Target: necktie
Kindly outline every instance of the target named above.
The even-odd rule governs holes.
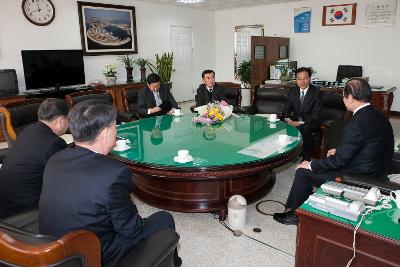
[[[154,91],[153,93],[155,98],[156,104],[156,106],[160,106],[162,103],[162,101],[159,95],[159,92],[158,91]]]
[[[209,102],[212,102],[212,89],[208,89]]]
[[[303,91],[301,91],[300,104],[301,108],[302,107],[305,95],[305,92]]]

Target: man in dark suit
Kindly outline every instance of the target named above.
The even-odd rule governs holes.
[[[304,160],[310,160],[311,156],[311,152],[314,146],[313,135],[314,132],[318,131],[319,127],[319,116],[321,108],[321,94],[318,88],[310,84],[311,76],[311,70],[308,68],[300,68],[295,71],[297,85],[288,92],[286,102],[283,109],[282,115],[287,123],[299,129],[303,137],[303,143],[302,156]]]
[[[58,99],[46,99],[40,106],[38,110],[38,121],[25,129],[17,138],[14,144],[9,150],[8,154],[0,170],[0,218],[4,218],[10,216],[27,209],[37,207],[42,189],[42,178],[47,160],[55,153],[67,147],[64,140],[58,136],[65,134],[68,127],[68,123],[67,118],[68,108],[64,100]]]
[[[138,99],[139,113],[141,117],[156,116],[165,114],[178,107],[177,103],[168,88],[160,83],[160,79],[159,75],[153,73],[147,76],[147,87],[140,90],[138,94]]]
[[[103,266],[113,266],[133,249],[140,241],[161,228],[168,228],[175,229],[174,219],[170,213],[162,211],[154,214],[145,219],[140,216],[137,209],[130,196],[133,186],[132,173],[125,165],[106,155],[114,148],[116,141],[116,109],[108,103],[97,100],[89,100],[79,103],[71,109],[68,116],[70,127],[70,131],[74,139],[76,146],[65,149],[56,154],[48,161],[43,178],[43,189],[39,204],[39,225],[40,233],[52,235],[59,237],[73,230],[84,229],[94,232],[101,241]],[[182,263],[176,252],[174,259],[177,266]]]
[[[202,106],[207,104],[211,102],[217,101],[224,102],[221,104],[227,104],[225,105],[231,104],[226,100],[225,93],[225,88],[219,84],[215,83],[215,72],[212,70],[204,70],[202,73],[202,79],[204,83],[200,85],[198,89],[195,97],[196,107]]]
[[[327,181],[332,180],[344,173],[359,174],[373,177],[377,179],[388,179],[386,175],[392,162],[394,146],[394,139],[392,127],[388,119],[381,113],[377,111],[370,106],[371,89],[368,83],[364,79],[356,78],[347,82],[344,88],[343,94],[344,94],[343,100],[347,110],[353,112],[353,115],[346,125],[343,134],[342,142],[338,148],[329,150],[326,158],[318,160],[308,161],[304,161],[298,165],[293,184],[288,198],[286,204],[286,212],[282,213],[275,213],[273,217],[276,221],[285,224],[297,224],[297,219],[294,212],[308,197],[312,192],[313,186],[319,186]]]

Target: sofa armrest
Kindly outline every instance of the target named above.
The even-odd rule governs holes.
[[[124,257],[121,261],[117,263],[117,267],[149,266],[169,266],[174,267],[173,255],[179,240],[180,236],[174,231],[170,229],[164,228],[153,233],[149,236],[143,240],[138,243],[133,250]]]
[[[365,188],[378,187],[382,193],[389,195],[391,191],[396,190],[400,190],[400,184],[395,183],[391,182],[386,178],[387,179],[382,179],[376,178],[369,176],[357,174],[343,174],[342,177],[337,177],[335,181],[340,182],[347,184]]]

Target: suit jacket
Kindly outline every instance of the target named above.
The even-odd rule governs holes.
[[[286,101],[283,110],[282,114],[284,118],[290,118],[293,120],[298,121],[300,116],[305,123],[319,124],[319,119],[321,107],[321,94],[320,90],[316,87],[310,84],[307,93],[304,98],[302,107],[300,101],[300,88],[297,86],[295,86],[288,92]]]
[[[148,87],[144,87],[146,88],[141,89],[138,94],[138,102],[139,112],[140,116],[144,117],[148,116],[148,109],[156,107],[156,101],[153,93]],[[161,106],[162,110],[161,114],[163,114],[168,113],[171,109],[172,108],[178,108],[178,105],[173,96],[168,88],[163,85],[161,85],[159,90],[159,94],[162,101],[163,102]],[[155,114],[150,114],[154,117]],[[160,115],[159,113],[155,115]]]
[[[339,170],[346,173],[361,174],[379,178],[384,177],[387,173],[392,159],[394,148],[394,140],[393,131],[390,122],[382,113],[375,110],[370,106],[366,106],[357,111],[344,127],[342,142],[337,149],[335,155],[323,159],[311,161],[311,167],[313,172],[321,172],[333,170]]]
[[[201,84],[197,90],[197,92],[195,98],[196,103],[196,107],[200,106],[205,105],[213,101],[219,101],[223,100],[227,102],[228,102],[225,97],[225,88],[217,83],[215,83],[213,88],[212,95],[212,99],[210,99],[208,94],[208,90],[205,84]]]
[[[42,176],[48,159],[55,153],[63,149],[67,146],[64,140],[55,134],[47,125],[40,121],[27,127],[17,138],[13,146],[9,149],[8,154],[0,170],[0,219],[17,213],[23,210],[32,208],[37,206],[42,189]]]
[[[112,266],[117,262],[134,247],[142,230],[142,219],[136,207],[131,200],[130,195],[133,187],[132,174],[125,165],[111,158],[81,147],[77,146],[73,148],[68,148],[56,154],[48,161],[43,178],[43,190],[39,205],[39,225],[40,233],[53,235],[58,237],[77,229],[85,229],[94,232],[99,238],[101,243],[103,264]]]

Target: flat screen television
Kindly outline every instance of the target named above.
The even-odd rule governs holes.
[[[33,89],[50,88],[54,88],[57,90],[61,87],[66,86],[81,85],[85,83],[85,79],[84,64],[82,50],[21,50],[26,87],[27,90]]]

